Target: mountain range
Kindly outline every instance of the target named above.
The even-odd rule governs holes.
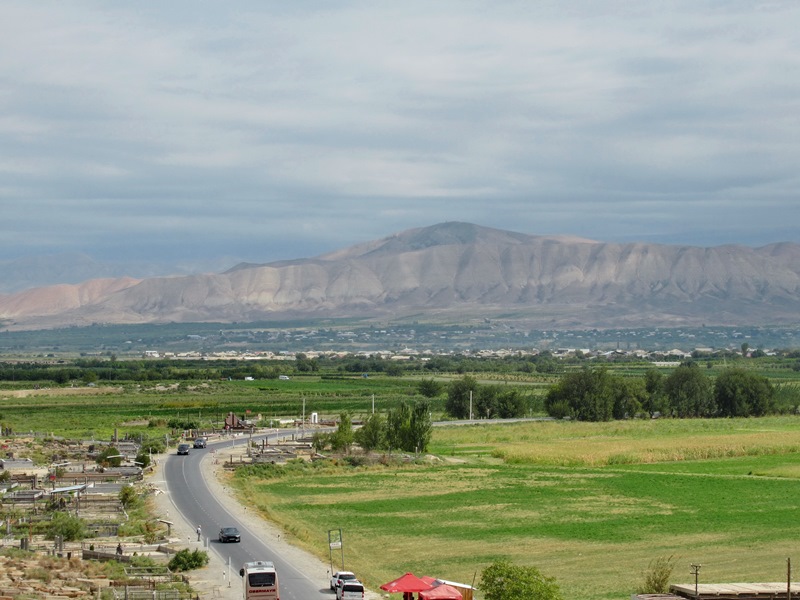
[[[785,325],[800,322],[800,243],[777,243],[757,248],[735,245],[704,247],[638,243],[609,243],[567,236],[534,236],[455,221],[411,230],[309,259],[286,260],[262,264],[241,263],[224,272],[140,278],[126,277],[90,278],[80,283],[63,283],[0,295],[0,326],[9,329],[39,329],[107,323],[219,322],[282,321],[290,319],[352,318],[382,322],[415,321],[457,323],[475,319],[495,319],[538,328],[670,327],[684,325]]]

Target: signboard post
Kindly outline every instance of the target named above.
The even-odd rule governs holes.
[[[344,570],[343,545],[342,529],[333,529],[328,531],[329,549],[329,554],[331,570],[331,576],[334,572],[333,565],[333,557],[334,551],[338,549],[340,554],[340,562],[341,566],[340,570]]]

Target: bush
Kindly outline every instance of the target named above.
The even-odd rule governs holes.
[[[46,534],[46,538],[53,541],[57,536],[61,536],[64,541],[77,541],[86,537],[86,527],[84,521],[79,518],[63,512],[58,512],[53,515],[52,520],[47,528]]]
[[[168,566],[169,569],[176,572],[186,571],[204,567],[209,561],[209,557],[206,551],[182,549],[169,561]]]
[[[644,580],[638,591],[639,594],[663,594],[668,592],[670,578],[674,567],[673,556],[665,557],[662,556],[652,560],[649,564],[647,571],[643,572]]]
[[[137,505],[139,501],[139,497],[137,492],[132,485],[126,485],[119,491],[119,500],[124,508],[129,508]]]
[[[559,587],[553,578],[545,577],[534,567],[526,567],[514,565],[506,561],[498,561],[483,569],[481,577],[481,586],[485,600],[518,600],[522,598],[540,600],[563,600]]]
[[[97,456],[96,460],[97,464],[106,467],[119,467],[122,462],[122,457],[118,449],[113,446],[106,446]]]

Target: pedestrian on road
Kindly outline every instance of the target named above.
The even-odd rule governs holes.
[[[201,541],[201,528],[199,524],[196,529],[197,536],[197,540],[198,542]]]

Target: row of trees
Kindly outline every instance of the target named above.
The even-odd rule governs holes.
[[[445,404],[445,409],[448,414],[456,419],[475,418],[487,419],[496,418],[512,418],[525,416],[529,407],[528,399],[515,387],[496,385],[479,385],[476,379],[470,376],[466,376],[458,380],[451,382],[447,388],[447,398]]]
[[[365,420],[359,429],[354,430],[352,420],[348,413],[341,413],[336,431],[330,434],[316,433],[313,438],[314,447],[320,452],[328,448],[340,452],[349,452],[352,445],[356,442],[364,451],[395,450],[417,453],[426,451],[430,442],[432,433],[432,424],[429,401],[424,400],[415,402],[402,401],[394,408],[390,409],[385,417],[379,413],[373,413]]]
[[[693,363],[683,363],[667,376],[655,369],[648,371],[643,378],[624,378],[602,369],[586,369],[566,375],[550,389],[545,399],[545,410],[551,416],[558,418],[568,417],[588,421],[603,421],[633,417],[641,413],[679,417],[739,417],[762,416],[775,411],[774,398],[775,390],[767,378],[755,373],[738,368],[727,368],[713,381]]]

